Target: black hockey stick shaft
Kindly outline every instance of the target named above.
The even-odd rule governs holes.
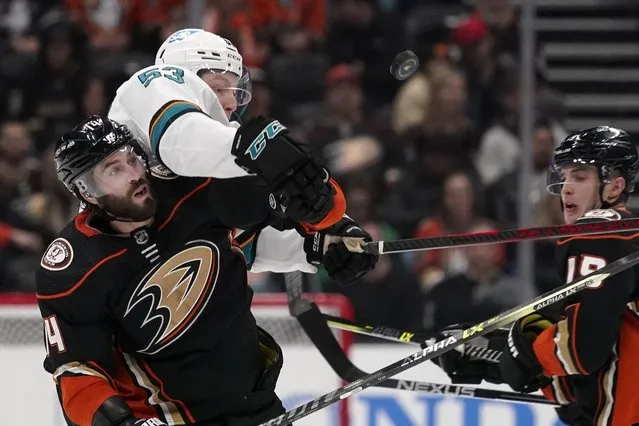
[[[531,302],[516,307],[496,316],[434,343],[411,355],[395,362],[357,380],[285,413],[262,424],[260,426],[286,425],[298,420],[339,401],[356,394],[369,387],[377,385],[387,379],[448,351],[474,338],[488,333],[496,329],[510,324],[520,318],[566,298],[588,287],[599,287],[606,278],[629,268],[639,263],[639,251],[635,251],[586,276],[573,281],[535,298]]]
[[[321,313],[329,327],[366,335],[392,341],[403,343],[410,343],[419,346],[435,342],[435,340],[423,334],[409,331],[396,329],[391,327],[376,325],[362,324],[346,319],[323,313]],[[501,351],[481,347],[468,344],[465,347],[466,354],[472,358],[497,363],[501,355]]]
[[[328,327],[324,319],[325,315],[321,313],[315,304],[306,300],[302,300],[298,303],[305,306],[304,312],[300,314],[297,318],[308,336],[339,377],[346,381],[353,382],[369,375],[354,365],[346,355]],[[409,380],[400,380],[389,378],[374,386],[395,389],[445,395],[508,401],[555,405],[544,397],[540,395],[530,395],[506,391],[478,388],[470,386],[446,384]]]
[[[373,254],[385,254],[467,246],[548,239],[594,234],[607,234],[635,230],[639,230],[639,218],[630,218],[619,220],[543,227],[525,228],[474,233],[457,234],[435,237],[395,240],[391,241],[375,241],[360,244],[365,252]]]

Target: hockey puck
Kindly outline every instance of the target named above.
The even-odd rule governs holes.
[[[396,79],[401,80],[405,80],[411,76],[417,71],[419,64],[419,59],[415,53],[409,50],[406,50],[396,55],[390,68],[390,72]]]

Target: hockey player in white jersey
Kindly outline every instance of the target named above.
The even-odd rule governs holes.
[[[151,169],[155,175],[168,178],[174,175],[196,177],[233,178],[255,174],[264,180],[273,194],[270,198],[271,208],[286,212],[287,217],[301,223],[303,228],[309,232],[324,229],[338,222],[345,213],[346,203],[340,188],[324,168],[312,159],[301,142],[293,140],[287,133],[287,129],[276,120],[258,117],[241,124],[230,120],[238,108],[245,107],[251,98],[250,77],[242,62],[242,56],[230,41],[200,29],[183,29],[169,36],[157,52],[155,64],[136,73],[119,88],[109,111],[108,117],[126,126],[148,151]]]

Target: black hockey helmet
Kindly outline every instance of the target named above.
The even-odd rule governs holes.
[[[626,185],[622,195],[626,196],[632,192],[634,188],[636,175],[639,168],[639,155],[630,135],[626,131],[608,126],[598,126],[592,128],[581,130],[571,134],[555,149],[548,182],[548,191],[555,194],[559,194],[561,178],[560,174],[561,168],[570,165],[592,165],[597,167],[600,183],[600,198],[603,191],[603,186],[609,182],[613,171],[618,171],[625,180]]]
[[[80,179],[101,162],[115,152],[127,146],[131,146],[135,153],[146,161],[146,154],[137,141],[126,127],[114,121],[104,117],[95,115],[84,120],[69,132],[65,134],[57,141],[54,153],[54,159],[58,178],[66,187],[70,191],[83,201],[86,190]]]

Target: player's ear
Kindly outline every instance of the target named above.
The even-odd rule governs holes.
[[[97,199],[88,192],[83,192],[81,195],[85,202],[89,204],[98,205],[98,203]]]
[[[611,179],[607,186],[608,192],[606,199],[612,201],[618,199],[621,195],[626,186],[625,179],[620,176],[616,176]]]

